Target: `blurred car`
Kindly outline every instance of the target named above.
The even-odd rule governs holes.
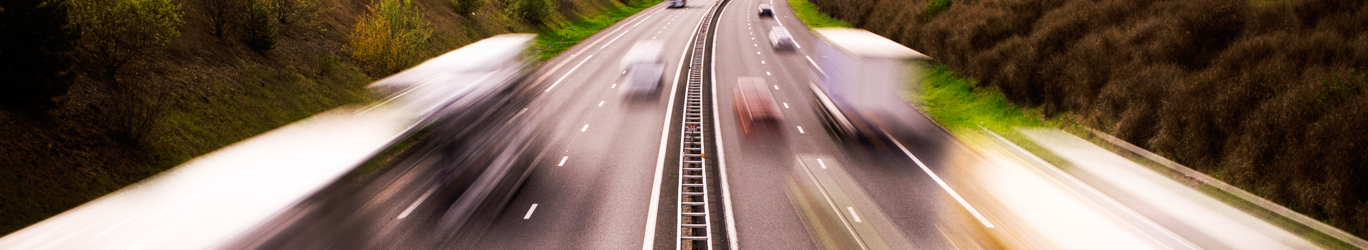
[[[773,17],[773,11],[772,7],[768,4],[760,4],[759,7],[759,16],[766,17]]]
[[[629,50],[620,63],[620,70],[625,75],[619,83],[621,92],[628,95],[633,96],[649,95],[655,93],[663,79],[664,65],[662,58],[662,45],[659,41],[650,40],[638,42]]]
[[[790,33],[786,29],[781,26],[774,26],[771,30],[769,34],[770,41],[774,50],[779,51],[793,51],[795,48],[795,44],[793,39]]]
[[[668,8],[682,8],[686,7],[686,0],[670,0],[669,3]]]
[[[624,94],[630,96],[649,96],[656,93],[663,80],[664,65],[659,63],[635,63],[630,66],[626,75],[619,84],[620,91]]]
[[[782,120],[782,114],[764,80],[759,77],[738,77],[737,86],[734,92],[734,104],[738,118],[738,122],[742,126],[743,132],[749,133],[754,123],[769,122],[777,122]]]

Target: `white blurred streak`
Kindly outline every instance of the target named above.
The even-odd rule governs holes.
[[[0,249],[119,249],[142,248],[167,249],[200,249],[212,247],[266,220],[339,177],[401,137],[413,123],[413,117],[381,108],[358,117],[355,107],[329,111],[229,146],[192,160],[182,165],[19,231],[0,239]]]
[[[0,249],[202,249],[219,247],[280,213],[358,166],[432,119],[443,109],[459,109],[463,105],[508,85],[522,70],[525,62],[520,55],[533,38],[531,34],[511,34],[492,37],[432,59],[418,66],[374,83],[369,87],[389,93],[389,98],[366,107],[343,107],[325,112],[228,146],[197,158],[167,171],[1,238]]]
[[[407,112],[418,114],[426,121],[433,117],[438,117],[445,113],[444,109],[449,107],[458,108],[505,87],[521,73],[526,63],[521,54],[535,36],[531,34],[505,34],[488,38],[428,60],[412,68],[377,81],[367,87],[373,90],[389,96],[376,105],[390,105]]]

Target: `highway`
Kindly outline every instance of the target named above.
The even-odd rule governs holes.
[[[436,122],[427,135],[374,174],[348,176],[243,239],[237,246],[279,249],[320,248],[626,249],[633,248],[672,248],[675,244],[675,189],[678,167],[678,122],[681,118],[676,93],[681,86],[691,40],[714,1],[690,1],[685,9],[665,9],[663,4],[646,9],[592,36],[522,79],[515,94],[486,104],[488,112],[465,111],[452,118]],[[795,52],[777,53],[770,48],[766,35],[772,26],[789,26],[800,47],[817,39],[795,19],[783,1],[732,0],[720,13],[706,64],[714,108],[707,121],[717,125],[709,135],[722,143],[711,142],[710,172],[726,168],[728,196],[713,196],[713,246],[721,249],[732,243],[742,248],[817,249],[820,236],[811,233],[784,184],[803,156],[823,160],[822,168],[842,169],[865,191],[851,196],[870,201],[846,208],[853,214],[890,226],[898,247],[949,249],[954,241],[989,242],[979,231],[988,224],[972,216],[965,205],[949,195],[950,186],[939,184],[929,173],[942,170],[942,143],[955,143],[943,130],[931,129],[900,140],[906,150],[845,145],[828,135],[813,110],[807,84],[819,77],[807,46]],[[483,209],[464,227],[452,226],[450,216],[463,190],[452,183],[465,181],[471,165],[497,164],[497,157],[471,157],[513,143],[519,148],[512,162],[529,166],[530,173],[504,206]],[[666,70],[659,96],[628,98],[617,89],[622,78],[617,63],[636,41],[662,40]],[[731,97],[737,76],[760,76],[770,84],[776,101],[783,103],[784,122],[746,134],[740,131]],[[756,6],[762,2],[775,5],[775,18],[757,17]],[[714,179],[710,194],[717,194],[722,181]],[[730,219],[723,211],[723,199],[730,201]],[[919,116],[923,126],[935,128],[935,124]]]
[[[0,248],[33,249],[130,248],[323,249],[1244,249],[1366,248],[1364,240],[1094,130],[1113,144],[1155,162],[1150,165],[1056,128],[1019,128],[1003,137],[989,130],[948,132],[910,105],[888,105],[883,86],[853,85],[890,78],[841,78],[857,74],[877,75],[917,54],[885,39],[851,39],[852,30],[818,30],[847,54],[862,53],[857,60],[822,50],[835,59],[824,60],[816,51],[826,44],[796,18],[785,0],[697,0],[675,10],[658,3],[597,33],[550,60],[533,64],[524,57],[533,34],[501,34],[437,57],[370,85],[370,90],[389,96],[370,105],[341,107],[206,154],[176,168],[1,238]],[[836,98],[873,100],[845,110],[885,137],[859,141],[838,136],[824,122],[813,83],[859,86],[864,92],[837,92]],[[793,35],[795,50],[774,50],[768,34],[778,28]],[[652,94],[628,94],[641,86],[662,70],[658,87]],[[745,115],[776,113],[779,120],[749,122]],[[1204,187],[1215,187],[1248,203],[1237,203]],[[772,16],[758,16],[760,5],[774,6]],[[1165,175],[1158,167],[1180,172],[1190,180]],[[661,60],[640,59],[650,57],[659,46]]]
[[[816,249],[784,189],[784,180],[801,154],[823,158],[826,165],[841,165],[878,206],[853,208],[868,213],[883,212],[916,248],[942,249],[954,248],[946,239],[953,236],[957,241],[990,242],[977,233],[985,225],[976,220],[906,154],[899,149],[867,150],[861,146],[843,144],[827,134],[814,109],[808,83],[820,80],[812,56],[813,42],[819,41],[792,13],[786,1],[760,0],[734,0],[726,7],[721,18],[716,44],[716,92],[722,138],[733,198],[739,244],[741,248]],[[775,101],[781,103],[785,120],[766,131],[741,132],[736,115],[729,115],[734,108],[731,97],[737,77],[762,76],[771,86]],[[962,149],[951,144],[959,142],[917,112],[918,127],[929,128],[898,140],[932,171],[943,171],[946,162],[941,156],[944,151]],[[794,52],[777,52],[770,47],[768,33],[775,27],[788,28],[799,46]],[[757,16],[757,5],[772,4],[775,13],[773,18]]]

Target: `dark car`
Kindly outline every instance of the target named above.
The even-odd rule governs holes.
[[[768,4],[760,4],[759,7],[759,16],[766,17],[773,17],[773,11],[772,7]]]

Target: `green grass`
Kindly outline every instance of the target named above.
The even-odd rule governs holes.
[[[291,69],[275,69],[262,65],[247,66],[245,75],[236,82],[226,82],[210,85],[220,88],[208,92],[215,94],[191,97],[200,100],[181,102],[182,107],[169,110],[159,125],[160,134],[152,152],[157,157],[153,167],[158,171],[168,169],[197,156],[341,105],[369,102],[371,98],[363,87],[372,80],[353,68],[334,64],[336,59],[320,55],[324,72],[313,72]]]
[[[976,129],[980,126],[999,131],[1014,127],[1037,127],[1046,125],[1046,122],[1032,117],[1041,117],[1039,110],[1028,109],[1012,104],[997,90],[978,87],[976,81],[962,78],[947,66],[937,65],[925,71],[925,76],[919,84],[921,90],[915,98],[918,106],[936,121],[948,129]]]
[[[543,28],[534,43],[534,48],[538,50],[538,57],[542,60],[547,60],[570,48],[591,35],[659,2],[660,0],[634,1],[628,5],[615,8],[593,16],[588,17],[578,22],[554,28]]]
[[[795,14],[804,24],[810,28],[831,27],[843,27],[848,28],[852,27],[848,22],[833,18],[819,11],[815,5],[805,0],[788,0],[789,5],[791,6]]]

